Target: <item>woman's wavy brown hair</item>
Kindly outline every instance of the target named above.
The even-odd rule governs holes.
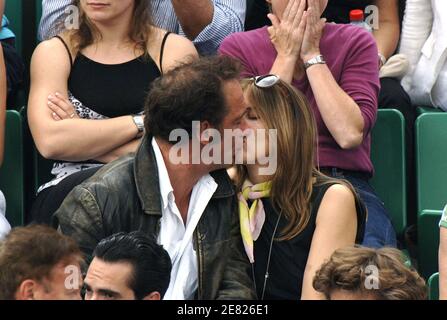
[[[310,203],[314,185],[320,185],[336,183],[344,185],[350,189],[358,202],[358,196],[349,182],[325,176],[316,169],[317,129],[312,110],[305,96],[292,86],[281,80],[271,88],[259,88],[255,85],[253,80],[244,80],[242,84],[246,96],[251,106],[267,129],[277,129],[277,169],[272,178],[272,186],[270,198],[275,209],[286,217],[288,223],[281,234],[280,241],[292,239],[303,231],[309,223],[312,208]],[[237,188],[241,190],[243,183],[248,177],[246,166],[237,166],[235,180]]]
[[[147,45],[152,28],[151,9],[151,1],[143,0],[134,0],[134,7],[129,34],[130,40],[135,43],[135,48],[144,52],[147,53]],[[81,5],[81,0],[74,0],[74,5],[78,7],[79,11],[79,28],[69,32],[70,40],[72,48],[77,52],[94,43],[96,37],[101,37],[99,31],[95,26],[93,22],[88,18]]]
[[[324,294],[328,300],[335,290],[343,290],[368,295],[380,300],[426,300],[428,292],[425,280],[413,269],[406,266],[404,254],[397,249],[391,248],[374,249],[362,247],[349,247],[347,248],[339,249],[334,252],[329,261],[324,264],[316,274],[313,281],[313,286],[315,290]],[[378,272],[378,289],[366,289],[365,284],[371,275],[368,271],[368,266],[374,266]]]

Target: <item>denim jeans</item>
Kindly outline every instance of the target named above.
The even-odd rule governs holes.
[[[397,246],[396,234],[388,213],[383,203],[376,194],[374,190],[366,179],[351,176],[348,174],[345,175],[340,172],[335,172],[331,175],[335,178],[345,179],[351,183],[364,203],[368,211],[368,218],[366,224],[364,239],[362,245],[368,247],[372,248],[393,247]]]

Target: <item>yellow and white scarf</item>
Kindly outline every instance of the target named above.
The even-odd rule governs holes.
[[[239,202],[240,228],[244,246],[247,255],[251,263],[254,263],[254,241],[256,241],[260,234],[265,220],[265,213],[263,204],[260,198],[265,198],[270,196],[271,186],[271,182],[266,182],[254,185],[247,180],[243,185],[242,192],[238,194]],[[249,208],[248,199],[253,201]]]

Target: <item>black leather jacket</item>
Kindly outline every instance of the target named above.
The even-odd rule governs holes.
[[[126,156],[103,167],[90,179],[73,189],[54,216],[54,222],[63,233],[74,238],[89,259],[96,245],[101,239],[118,232],[128,232],[138,230],[157,237],[160,230],[160,219],[162,215],[157,164],[151,144],[152,136],[146,136],[135,156]],[[237,201],[233,185],[224,169],[211,174],[219,186],[207,206],[194,232],[194,246],[198,259],[198,291],[195,296],[200,300],[225,299],[255,299],[250,269],[250,265],[244,250],[240,232]]]

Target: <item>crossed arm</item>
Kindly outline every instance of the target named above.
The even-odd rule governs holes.
[[[131,116],[125,116],[103,120],[79,119],[76,114],[73,107],[68,100],[68,90],[67,85],[71,67],[66,50],[58,39],[51,39],[40,44],[34,52],[31,64],[31,84],[28,111],[29,124],[34,140],[39,151],[44,157],[57,160],[70,161],[83,161],[92,159],[105,163],[112,161],[127,153],[135,152],[140,142],[138,131]],[[191,42],[184,38],[173,34],[168,39],[166,46],[166,54],[163,65],[163,70],[167,71],[185,59],[196,58],[198,54]]]

